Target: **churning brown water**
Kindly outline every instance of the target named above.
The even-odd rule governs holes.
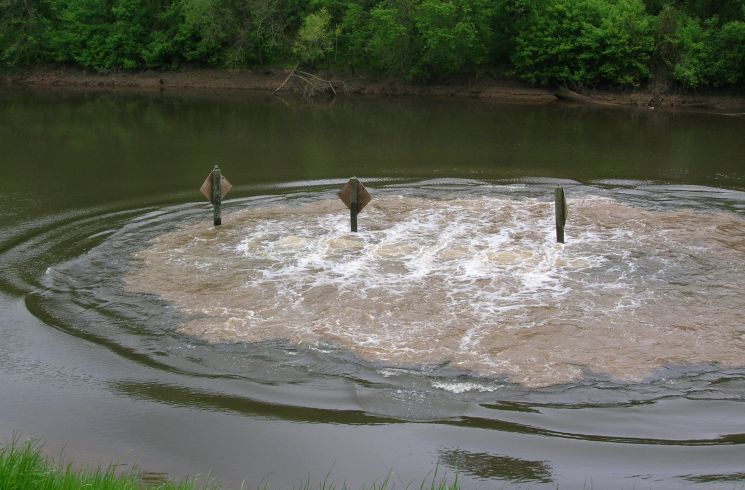
[[[126,278],[130,291],[157,294],[191,318],[178,331],[215,343],[253,342],[280,339],[308,347],[336,346],[383,368],[445,364],[480,376],[501,377],[532,387],[574,381],[589,372],[625,381],[640,381],[664,366],[707,364],[742,366],[745,347],[745,221],[732,213],[686,209],[648,210],[607,197],[591,196],[570,200],[566,245],[553,243],[553,203],[533,197],[460,196],[438,199],[403,195],[379,195],[360,217],[360,233],[350,234],[342,203],[325,194],[314,201],[259,205],[226,215],[222,228],[200,223],[160,235],[138,254],[138,266]]]

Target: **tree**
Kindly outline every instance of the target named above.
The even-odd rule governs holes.
[[[418,43],[421,48],[421,53],[412,73],[420,78],[445,77],[460,73],[472,71],[486,61],[492,38],[489,3],[482,0],[423,0],[415,10],[414,21]]]
[[[293,47],[293,52],[301,62],[312,65],[324,59],[329,52],[333,49],[333,39],[330,27],[330,16],[326,10],[323,9],[317,12],[309,14],[304,19]]]
[[[524,79],[532,83],[559,83],[576,87],[605,84],[636,86],[649,77],[649,66],[654,44],[651,19],[646,13],[640,0],[618,0],[610,2],[599,0],[536,0],[520,25],[512,58],[516,73]]]
[[[284,50],[284,34],[282,14],[277,0],[181,0],[183,4],[183,23],[179,31],[179,36],[185,47],[185,56],[188,60],[201,63],[234,67],[265,63],[275,61]]]
[[[714,85],[731,85],[742,84],[745,80],[745,22],[739,21],[732,21],[723,25],[716,35],[714,44],[715,48],[714,78]]]
[[[64,0],[60,2],[59,21],[58,27],[53,34],[51,42],[54,53],[54,60],[58,62],[69,62],[77,64],[83,67],[100,71],[106,71],[112,69],[115,64],[115,53],[111,53],[107,48],[107,39],[111,26],[115,20],[112,11],[113,1],[105,0]]]
[[[709,86],[715,87],[741,84],[745,79],[745,23],[736,20],[722,23],[717,15],[703,21],[698,17],[668,4],[662,8],[656,18],[655,39],[655,77],[657,85],[663,85],[669,80],[675,81],[678,87],[693,89]],[[699,7],[703,8],[703,2],[699,2]]]
[[[369,31],[370,35],[366,48],[371,70],[388,76],[393,75],[406,76],[410,75],[410,70],[414,62],[414,52],[412,44],[412,38],[413,24],[408,10],[399,6],[379,4],[372,9],[370,13]]]
[[[48,56],[47,49],[52,13],[52,6],[48,0],[0,0],[0,67],[9,67],[26,66],[45,61]]]

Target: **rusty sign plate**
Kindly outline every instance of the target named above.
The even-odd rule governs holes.
[[[213,173],[211,172],[207,177],[200,189],[200,191],[205,197],[208,201],[212,202],[213,180]],[[221,200],[225,197],[232,188],[232,184],[223,176],[221,176]]]
[[[372,200],[371,196],[361,182],[357,181],[358,185],[358,212],[361,212],[366,205]],[[352,186],[351,181],[345,184],[337,194],[347,207],[350,208],[351,204],[351,192]]]

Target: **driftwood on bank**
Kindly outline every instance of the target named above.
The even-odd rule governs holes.
[[[555,97],[561,100],[585,104],[591,104],[607,106],[621,106],[626,104],[614,103],[583,95],[573,91],[565,87],[559,87],[551,92]],[[713,109],[717,106],[709,101],[697,101],[685,102],[672,103],[668,103],[668,107],[678,107],[686,109]],[[732,113],[728,113],[709,111],[701,111],[701,113],[740,118],[745,118],[745,113],[740,112]],[[657,93],[646,103],[650,107],[661,106],[665,97]]]
[[[605,105],[609,106],[618,105],[613,103],[586,96],[573,91],[565,87],[559,87],[552,92],[554,96],[561,100],[586,104]]]
[[[343,89],[346,91],[347,85],[345,81],[341,80],[326,80],[312,73],[304,71],[299,69],[299,62],[293,68],[281,84],[273,92],[274,95],[283,90],[289,81],[293,79],[299,80],[302,84],[303,96],[310,98],[315,97],[323,93],[327,93],[335,97],[337,96],[337,89]]]

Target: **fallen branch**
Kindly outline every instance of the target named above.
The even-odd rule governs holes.
[[[346,90],[347,86],[346,82],[341,80],[326,80],[312,73],[304,71],[298,69],[299,65],[298,63],[290,72],[280,86],[272,92],[275,95],[285,87],[289,80],[294,78],[302,81],[304,85],[303,90],[304,96],[309,97],[315,97],[319,91],[328,91],[332,93],[335,98],[338,95],[337,88],[341,87]]]
[[[281,90],[294,74],[298,67],[299,67],[299,63],[297,63],[282,83],[282,84],[273,91],[273,95],[274,95]]]
[[[337,93],[334,84],[339,84],[346,89],[346,82],[341,80],[326,80],[321,78],[314,74],[302,71],[299,72],[320,82],[324,84],[327,84],[336,97]]]

